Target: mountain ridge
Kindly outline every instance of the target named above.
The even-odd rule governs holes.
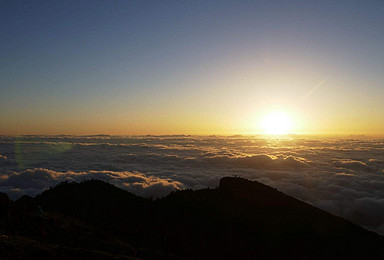
[[[6,236],[15,238],[15,231],[20,236],[47,243],[52,241],[58,245],[80,248],[76,256],[83,260],[88,253],[99,259],[112,259],[116,256],[146,259],[250,259],[258,258],[269,259],[383,259],[384,238],[355,224],[321,210],[261,183],[236,177],[225,177],[220,180],[219,187],[215,189],[189,190],[176,191],[163,198],[155,200],[142,198],[100,180],[92,180],[79,183],[62,183],[45,191],[34,198],[24,196],[15,202],[7,201],[1,196],[1,205],[8,205],[8,213],[1,212],[1,229]],[[49,247],[44,252],[58,259],[69,259],[74,257],[68,249],[63,250],[70,258],[61,258]],[[4,225],[7,214],[11,217],[12,225]],[[97,248],[100,252],[99,257],[95,252]],[[74,235],[82,239],[73,239]]]

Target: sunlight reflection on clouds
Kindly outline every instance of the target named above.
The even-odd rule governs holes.
[[[134,137],[112,136],[38,136],[10,137],[2,136],[0,140],[0,191],[7,192],[13,199],[25,194],[35,195],[63,180],[76,181],[93,178],[102,179],[119,187],[143,196],[163,196],[176,189],[216,187],[220,178],[229,175],[236,175],[265,183],[297,198],[358,223],[384,234],[384,143],[380,140],[370,140],[310,138],[265,139],[257,137],[234,136],[230,137],[210,136],[138,136]]]

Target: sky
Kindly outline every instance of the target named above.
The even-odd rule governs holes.
[[[376,1],[20,1],[0,0],[0,134],[7,135],[34,134],[219,134],[257,134],[262,132],[259,122],[272,111],[283,111],[293,123],[291,134],[351,134],[384,135],[384,1]]]

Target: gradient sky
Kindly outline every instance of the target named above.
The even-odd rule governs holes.
[[[384,1],[137,1],[32,1],[2,0],[0,7],[0,134],[247,134],[260,132],[258,123],[264,115],[275,110],[285,111],[295,123],[293,133],[359,134],[384,135]]]

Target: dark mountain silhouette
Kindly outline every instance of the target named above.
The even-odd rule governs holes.
[[[10,201],[5,194],[0,194],[0,259],[30,258],[32,256],[61,259],[230,259],[384,259],[384,241],[383,237],[280,192],[260,183],[239,178],[226,177],[222,179],[218,189],[188,190],[176,191],[164,198],[155,200],[141,198],[107,183],[95,180],[78,183],[62,183],[44,192],[35,198],[25,196],[15,202]]]

